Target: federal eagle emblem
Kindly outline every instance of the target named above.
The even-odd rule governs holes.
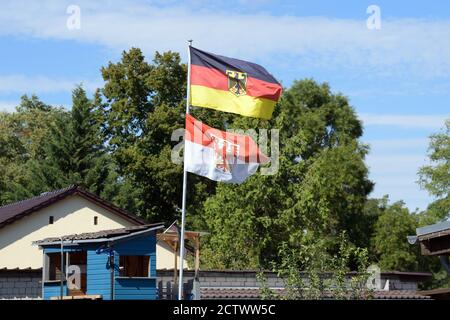
[[[212,141],[213,141],[214,157],[215,168],[221,172],[231,174],[231,166],[235,163],[236,159],[239,155],[240,146],[224,139],[218,137],[214,135],[211,135]]]
[[[247,73],[241,72],[236,71],[226,70],[226,74],[228,77],[228,85],[229,91],[238,96],[246,95],[247,91]]]

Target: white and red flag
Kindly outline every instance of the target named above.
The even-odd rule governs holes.
[[[250,136],[231,133],[212,128],[206,125],[200,121],[187,114],[186,119],[185,144],[185,167],[188,172],[194,173],[208,178],[212,180],[231,183],[242,183],[249,176],[255,173],[258,168],[259,164],[265,164],[271,160],[261,152],[257,144]]]

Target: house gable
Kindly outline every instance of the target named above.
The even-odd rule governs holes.
[[[32,244],[32,242],[46,238],[53,237],[57,237],[69,234],[101,231],[101,230],[121,228],[141,224],[137,221],[134,221],[111,210],[101,203],[91,200],[82,194],[74,193],[65,198],[46,206],[7,225],[0,229],[0,268],[42,268],[42,255],[38,247]],[[49,224],[49,217],[53,216],[53,224]],[[94,217],[97,217],[97,225],[94,224]]]
[[[52,205],[57,202],[62,200],[71,195],[78,195],[108,210],[117,214],[125,219],[138,224],[146,224],[147,222],[143,219],[122,209],[107,201],[100,198],[94,194],[83,189],[76,185],[73,185],[66,188],[44,193],[36,197],[13,203],[0,207],[0,228],[12,223],[22,218],[30,215],[44,208]]]

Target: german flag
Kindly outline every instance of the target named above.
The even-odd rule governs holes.
[[[266,69],[259,65],[245,61],[213,54],[190,47],[191,61],[191,84],[190,105],[195,106],[209,108],[222,111],[239,114],[245,116],[267,119],[271,118],[276,103],[279,99],[282,91],[281,85]]]

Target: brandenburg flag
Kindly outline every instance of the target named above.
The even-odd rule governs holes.
[[[271,160],[262,153],[255,142],[250,136],[234,134],[216,129],[210,127],[186,113],[185,150],[185,168],[189,172],[206,177],[212,180],[233,183],[242,183],[246,178],[255,173],[260,163],[267,163]]]
[[[222,56],[202,51],[196,48],[190,47],[191,59],[191,86],[190,105],[195,106],[215,109],[217,110],[239,114],[245,116],[267,119],[271,118],[276,103],[279,99],[282,91],[282,86],[277,81],[266,69],[259,65],[241,60]]]

